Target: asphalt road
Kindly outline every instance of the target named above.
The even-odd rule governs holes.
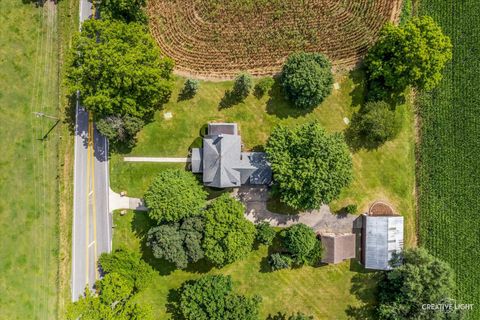
[[[100,271],[98,267],[98,258],[102,252],[111,252],[111,239],[112,223],[109,211],[109,184],[108,151],[108,140],[97,131],[89,114],[77,102],[76,114],[75,137],[74,192],[72,251],[72,301],[76,300],[83,294],[86,287],[93,289],[96,280],[100,278]],[[93,12],[90,3],[85,0],[80,0],[80,22],[90,18]]]

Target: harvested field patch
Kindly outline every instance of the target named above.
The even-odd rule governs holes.
[[[240,71],[247,71],[256,76],[277,73],[288,53],[299,50],[323,52],[340,68],[350,67],[356,64],[375,40],[382,26],[389,21],[397,21],[402,0],[257,0],[152,0],[147,3],[150,20],[150,28],[163,52],[175,60],[177,74],[205,78],[230,78]]]

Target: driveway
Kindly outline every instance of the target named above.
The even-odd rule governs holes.
[[[302,223],[311,227],[317,232],[322,233],[348,233],[352,232],[354,227],[358,228],[358,215],[338,214],[333,214],[328,206],[324,205],[319,209],[301,213],[297,215],[290,215],[271,212],[267,209],[267,202],[269,198],[268,192],[268,188],[264,186],[243,186],[234,192],[236,198],[240,200],[246,207],[246,215],[247,219],[255,223],[266,221],[272,226],[277,227],[288,227],[295,224]]]

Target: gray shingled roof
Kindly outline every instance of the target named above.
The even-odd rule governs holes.
[[[351,234],[326,234],[321,236],[321,241],[324,248],[325,249],[322,258],[322,262],[327,263],[334,264],[339,263],[347,259],[355,258],[355,245],[356,239],[355,235],[350,233]]]

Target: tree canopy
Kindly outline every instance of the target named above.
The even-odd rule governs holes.
[[[281,231],[283,245],[291,256],[295,265],[305,265],[303,264],[315,265],[320,260],[322,251],[321,248],[321,244],[312,228],[304,224],[300,223]]]
[[[277,190],[280,196],[281,201],[293,208],[305,210],[318,208],[323,204],[328,203],[338,196],[342,188],[348,185],[352,179],[352,161],[350,153],[342,135],[338,133],[327,134],[318,122],[312,122],[291,128],[282,125],[275,128],[268,140],[265,148],[271,165]]]
[[[253,243],[255,239],[255,226],[244,217],[245,207],[237,200],[232,198],[227,194],[223,194],[212,202],[205,212],[205,232],[203,245],[206,258],[218,266],[222,266],[242,258],[246,256],[251,251]]]
[[[96,0],[99,4],[102,19],[107,19],[118,20],[126,22],[146,22],[147,17],[143,10],[146,4],[146,0]]]
[[[374,102],[367,102],[363,108],[359,112],[354,115],[350,126],[347,132],[351,139],[350,140],[355,141],[355,147],[364,147],[368,149],[377,148],[382,145],[387,141],[391,140],[396,137],[401,127],[401,122],[395,111],[391,109],[387,103],[382,101],[378,101]]]
[[[181,288],[180,303],[180,312],[186,320],[257,320],[261,298],[257,296],[251,297],[247,297],[234,293],[231,277],[220,275],[206,275],[195,281],[185,283]]]
[[[151,268],[136,255],[130,252],[120,250],[110,254],[104,254],[100,257],[99,262],[105,275],[102,279],[96,282],[95,286],[97,295],[94,295],[89,288],[85,288],[85,296],[68,306],[66,316],[67,320],[153,320],[152,311],[150,306],[137,303],[134,298],[136,293],[144,286],[144,282],[148,282],[153,274]]]
[[[204,257],[204,252],[202,248],[202,241],[204,229],[204,224],[201,217],[190,217],[185,219],[182,223],[176,223],[163,225],[151,228],[148,233],[147,240],[147,245],[151,247],[155,258],[162,258],[175,264],[177,268],[182,269],[186,268],[189,262],[196,262]]]
[[[316,106],[322,102],[331,92],[333,84],[333,78],[330,61],[322,54],[318,53],[312,53],[298,52],[290,55],[287,59],[282,69],[281,82],[288,100],[292,101],[297,108],[308,109]]]
[[[148,214],[151,218],[159,223],[166,222],[177,222],[184,218],[192,216],[198,215],[205,206],[207,194],[194,175],[190,172],[178,169],[168,169],[160,172],[154,179],[144,196],[145,203],[149,210]]]
[[[162,57],[158,48],[145,26],[137,23],[131,23],[127,24],[122,22],[97,20],[86,20],[82,25],[82,32],[74,38],[67,67],[67,81],[72,94],[79,90],[81,94],[81,103],[87,110],[91,111],[97,121],[109,117],[116,117],[117,121],[112,122],[115,128],[107,132],[105,125],[98,128],[111,137],[119,127],[128,127],[128,137],[136,134],[130,129],[138,130],[138,123],[132,123],[131,117],[148,120],[161,105],[169,100],[173,85],[171,74],[173,67],[173,62],[168,58]],[[118,124],[119,120],[128,124]],[[121,136],[116,137],[120,140]]]
[[[378,298],[379,304],[377,308],[378,315],[380,319],[388,320],[417,319],[456,319],[462,316],[454,312],[450,313],[439,312],[423,309],[421,304],[430,304],[449,303],[455,289],[454,276],[453,272],[449,265],[428,253],[425,249],[420,248],[418,249],[407,249],[392,259],[393,270],[385,273],[379,283]]]
[[[393,93],[401,93],[409,86],[415,86],[421,89],[429,90],[435,87],[440,81],[442,77],[442,71],[445,65],[452,57],[452,45],[449,37],[443,34],[441,29],[431,17],[414,18],[402,26],[396,26],[388,23],[382,30],[378,41],[370,50],[365,59],[369,81],[375,90],[382,91],[386,90]],[[382,92],[376,94],[381,97]]]
[[[135,290],[139,291],[147,285],[153,275],[153,270],[150,265],[142,260],[139,254],[123,249],[118,249],[110,254],[104,253],[99,257],[99,263],[104,273],[115,273],[120,275],[125,279],[131,282]]]

